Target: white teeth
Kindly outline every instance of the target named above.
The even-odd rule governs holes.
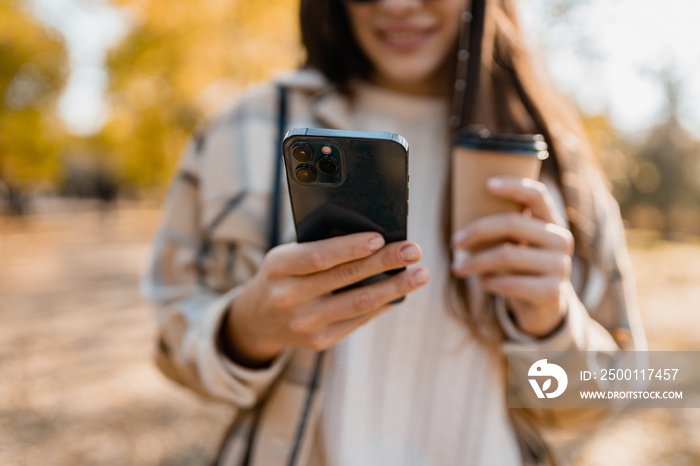
[[[416,32],[410,31],[412,32],[394,32],[386,33],[386,36],[389,41],[396,42],[407,42],[415,40],[420,38],[424,36],[424,32]]]

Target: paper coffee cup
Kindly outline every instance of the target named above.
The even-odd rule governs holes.
[[[474,220],[489,215],[512,211],[519,211],[523,208],[517,203],[497,198],[490,193],[487,187],[488,179],[499,176],[508,176],[528,178],[538,180],[542,161],[548,157],[547,146],[543,136],[539,134],[523,134],[491,133],[481,126],[465,128],[459,132],[452,151],[452,229],[453,233],[463,229]],[[483,245],[478,249],[483,249],[492,245]]]

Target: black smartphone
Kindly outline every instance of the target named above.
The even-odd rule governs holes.
[[[401,135],[386,132],[337,130],[307,128],[295,128],[287,133],[283,142],[283,152],[289,190],[298,242],[309,242],[348,234],[371,231],[381,233],[387,243],[405,240],[407,232],[408,198],[408,143]],[[353,288],[371,283],[406,269],[402,268],[372,277],[344,289]]]

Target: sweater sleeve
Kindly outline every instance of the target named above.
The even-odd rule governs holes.
[[[186,148],[176,175],[169,188],[160,225],[154,238],[151,257],[141,280],[142,294],[153,303],[158,327],[156,363],[166,376],[205,397],[227,402],[243,408],[253,406],[276,380],[289,358],[291,350],[285,351],[263,369],[249,369],[237,364],[225,355],[219,343],[222,323],[241,287],[253,274],[262,261],[266,246],[259,221],[247,220],[253,217],[247,214],[267,204],[267,196],[248,196],[243,187],[233,188],[230,197],[221,201],[209,202],[202,193],[205,182],[209,185],[223,184],[221,179],[209,180],[213,172],[232,179],[212,167],[219,162],[208,161],[204,171],[202,160],[216,158],[226,160],[231,153],[230,128],[216,126],[205,135],[193,137]],[[212,203],[224,205],[221,214],[246,206],[244,214],[226,216],[226,230],[232,233],[226,238],[214,237],[207,228],[210,221],[205,210]],[[268,211],[264,206],[260,218]],[[213,221],[221,221],[221,215]]]

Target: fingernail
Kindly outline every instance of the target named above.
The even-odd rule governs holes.
[[[465,230],[461,230],[452,235],[452,243],[455,244],[461,243],[466,237],[467,235]]]
[[[381,236],[376,236],[371,239],[368,244],[369,244],[369,250],[373,252],[378,250],[384,246],[385,242],[384,238]]]
[[[469,252],[463,249],[456,249],[453,254],[453,262],[452,266],[453,270],[457,271],[462,268],[467,262],[469,258]]]
[[[400,256],[402,260],[407,262],[411,262],[415,261],[419,259],[420,255],[418,248],[412,245],[407,245],[400,250]]]
[[[505,187],[505,183],[503,179],[498,177],[493,177],[489,179],[487,183],[489,188],[495,189],[499,189]]]
[[[417,285],[421,285],[427,282],[429,278],[429,273],[427,269],[423,268],[419,268],[414,272],[412,276],[413,282]]]

